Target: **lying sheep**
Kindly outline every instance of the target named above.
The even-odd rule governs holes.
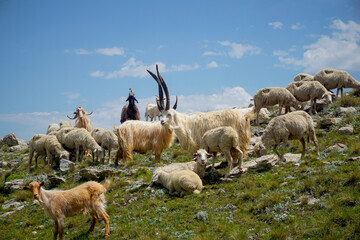
[[[105,238],[108,238],[110,234],[109,222],[110,218],[105,210],[105,193],[110,185],[111,181],[105,179],[104,186],[96,182],[92,181],[84,183],[72,189],[64,191],[60,190],[46,190],[43,188],[44,182],[33,182],[24,188],[24,190],[30,190],[34,197],[39,202],[46,212],[54,221],[54,231],[53,236],[55,240],[59,234],[60,240],[64,239],[63,238],[64,221],[66,217],[69,217],[89,213],[92,217],[92,222],[88,233],[93,231],[96,223],[101,216],[105,223]]]
[[[354,79],[348,72],[334,69],[324,69],[320,71],[314,76],[314,80],[320,82],[326,89],[331,90],[337,88],[337,92],[336,96],[338,96],[339,92],[340,89],[341,91],[341,96],[343,96],[343,88],[353,88],[360,89],[360,82]]]
[[[305,154],[306,145],[304,137],[305,135],[308,136],[308,143],[310,138],[314,143],[317,151],[317,155],[319,156],[319,152],[318,143],[315,132],[313,121],[310,115],[303,111],[296,111],[284,115],[273,118],[269,123],[261,137],[261,141],[256,144],[254,149],[257,156],[265,155],[269,147],[273,146],[274,151],[279,157],[280,161],[284,161],[284,151],[285,145],[288,140],[300,140],[303,148],[301,158],[303,158]],[[279,144],[282,144],[282,154],[278,154],[277,148]]]
[[[301,73],[297,74],[294,78],[294,81],[314,81],[314,77],[312,75],[305,73]]]
[[[156,122],[156,118],[157,116],[160,121],[160,112],[156,104],[152,104],[148,103],[146,106],[145,113],[145,117],[147,122],[149,117],[150,117],[150,121],[151,121],[155,120]]]
[[[278,87],[269,87],[267,88],[263,88],[257,91],[254,96],[253,101],[254,99],[254,112],[255,112],[257,116],[256,120],[257,124],[259,123],[258,118],[259,112],[262,107],[268,106],[272,106],[278,104],[279,104],[279,116],[281,113],[282,107],[292,107],[296,109],[296,110],[300,110],[302,107],[300,104],[292,94],[287,89]]]
[[[69,127],[61,129],[60,130],[56,135],[57,138],[61,144],[63,144],[64,148],[70,150],[75,150],[76,156],[76,162],[81,161],[82,156],[84,151],[88,149],[90,149],[93,153],[97,153],[100,158],[103,158],[103,153],[102,149],[96,142],[89,132],[84,128],[78,128]]]
[[[169,173],[180,170],[190,170],[194,172],[199,175],[200,178],[203,178],[205,175],[205,170],[208,159],[208,158],[213,155],[208,154],[205,150],[201,149],[200,149],[195,153],[193,155],[193,161],[189,162],[179,163],[172,163],[172,164],[157,168],[154,172],[151,182],[148,188],[151,188],[155,182],[154,178],[155,179],[156,179],[159,171],[163,171]]]
[[[30,172],[31,167],[31,163],[33,156],[34,152],[36,153],[35,156],[35,168],[37,168],[37,158],[41,155],[46,156],[47,158],[48,164],[50,164],[50,166],[53,166],[54,159],[57,157],[61,158],[59,159],[65,158],[69,158],[69,154],[62,146],[57,139],[56,136],[52,135],[36,134],[30,139],[29,144],[29,155],[28,172]]]
[[[233,165],[239,165],[240,169],[242,165],[243,156],[243,152],[238,148],[239,144],[239,140],[237,132],[231,127],[218,127],[213,129],[209,130],[204,134],[200,144],[200,149],[203,149],[209,153],[213,153],[212,166],[212,171],[214,171],[214,165],[216,156],[218,152],[222,152],[226,159],[228,164],[228,168],[225,175],[225,178],[228,178]]]
[[[194,193],[195,194],[199,194],[203,188],[202,182],[200,178],[197,174],[190,170],[180,170],[169,173],[162,170],[159,170],[153,180],[155,184],[160,184],[169,190],[170,195],[178,195],[182,197],[186,194]]]
[[[54,123],[50,124],[49,124],[46,134],[49,135],[55,135],[56,133],[60,128],[58,124]]]
[[[316,108],[316,100],[325,98],[328,105],[332,103],[332,98],[334,94],[326,89],[320,82],[316,81],[296,81],[298,82],[293,82],[287,85],[286,88],[288,90],[292,93],[297,100],[303,102],[311,100],[310,109],[310,113],[318,114],[317,113]],[[290,109],[289,107],[287,111]]]
[[[91,133],[91,135],[94,139],[102,148],[104,152],[103,157],[101,160],[104,164],[105,158],[105,150],[108,150],[108,163],[110,163],[111,157],[111,150],[114,149],[118,149],[118,139],[114,132],[111,130],[106,129],[102,128],[95,128]],[[93,154],[93,162],[94,160],[95,154]]]

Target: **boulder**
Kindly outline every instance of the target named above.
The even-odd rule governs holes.
[[[319,127],[323,129],[325,129],[329,128],[333,125],[338,123],[341,122],[341,118],[324,118],[326,119],[322,119],[321,118]]]
[[[327,150],[326,148],[324,152],[328,153],[331,152],[335,151],[342,152],[346,150],[347,148],[347,146],[343,144],[339,143],[338,143],[334,145],[327,148]]]
[[[5,135],[1,140],[0,138],[0,147],[1,147],[5,145],[10,146],[8,147],[14,146],[19,144],[19,142],[17,138],[14,133],[9,134]]]
[[[344,135],[350,135],[352,134],[354,130],[353,126],[349,125],[350,126],[340,127],[342,128],[338,129],[338,133]]]
[[[21,189],[26,186],[26,180],[24,179],[14,179],[16,180],[12,180],[8,182],[5,182],[4,188],[9,191],[13,191]]]
[[[69,160],[61,159],[60,161],[60,165],[59,167],[61,172],[69,171],[71,167],[74,167],[75,165],[75,163]]]
[[[352,107],[339,107],[337,110],[337,114],[341,116],[344,115],[346,115],[348,113],[355,113],[357,112],[356,108]]]
[[[98,180],[99,178],[98,173],[99,175],[99,171],[95,169],[88,168],[84,168],[79,171],[79,175],[82,176],[80,177],[86,180]]]

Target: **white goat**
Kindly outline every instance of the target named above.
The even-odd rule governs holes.
[[[239,144],[238,133],[231,127],[220,127],[209,130],[205,133],[201,141],[200,148],[205,150],[207,152],[213,154],[212,165],[212,171],[214,171],[214,166],[215,160],[217,153],[222,152],[226,159],[228,164],[228,168],[225,175],[225,178],[228,178],[233,165],[238,165],[240,170],[242,165],[243,157],[243,152],[238,148]]]
[[[313,121],[310,115],[303,111],[295,111],[285,115],[279,116],[274,118],[270,121],[261,137],[261,141],[256,144],[254,149],[257,156],[265,155],[269,147],[273,146],[274,151],[279,157],[280,161],[284,161],[284,151],[285,145],[288,140],[299,140],[301,143],[303,148],[301,158],[303,158],[305,154],[306,145],[304,137],[308,135],[308,143],[310,139],[315,143],[317,154],[319,157],[319,152],[318,143],[315,132]],[[282,154],[278,154],[277,148],[279,144],[282,144]]]
[[[103,159],[100,160],[103,162],[104,162],[105,158],[105,150],[108,150],[108,163],[112,162],[111,161],[111,150],[114,149],[118,149],[118,139],[114,132],[111,130],[106,129],[102,128],[96,128],[92,131],[91,135],[98,144],[102,147],[104,154]],[[94,161],[95,154],[93,154],[93,159]]]
[[[158,70],[158,66],[156,66],[157,76],[148,70],[149,74],[155,79],[158,84],[159,93],[159,97],[157,100],[158,107],[161,112],[161,118],[162,116],[161,124],[166,128],[172,131],[174,131],[179,140],[181,147],[193,154],[198,150],[203,134],[209,130],[221,126],[231,126],[237,131],[239,138],[239,147],[246,156],[246,150],[249,143],[251,135],[250,122],[252,114],[246,115],[234,109],[223,110],[203,113],[190,114],[190,115],[180,113],[176,111],[177,103],[177,98],[172,110],[170,107],[170,96],[166,85]],[[163,97],[163,91],[165,92],[166,98],[166,107],[164,106]]]
[[[115,161],[115,165],[118,165],[118,161],[121,156],[122,158],[123,164],[126,165],[126,158],[132,159],[132,155],[133,151],[141,153],[145,153],[149,151],[155,153],[155,160],[157,163],[160,159],[161,154],[166,148],[170,147],[174,139],[174,136],[171,130],[166,128],[161,125],[159,121],[155,122],[150,122],[135,120],[128,120],[118,127],[114,126],[117,133],[119,147],[117,152]]]
[[[54,227],[53,238],[56,239],[58,234],[61,240],[63,239],[64,220],[68,217],[89,213],[92,217],[92,222],[88,233],[92,232],[98,219],[101,218],[105,221],[105,238],[108,238],[110,234],[109,222],[110,218],[105,210],[105,192],[110,185],[111,181],[105,179],[104,185],[92,181],[84,183],[72,189],[64,191],[58,190],[46,190],[43,188],[44,182],[33,182],[23,188],[26,190],[30,190],[36,200],[40,202],[41,205],[50,218],[54,220]]]
[[[202,182],[200,178],[197,174],[190,170],[180,170],[169,173],[165,172],[166,171],[159,170],[153,180],[155,184],[160,184],[169,190],[170,195],[178,195],[182,197],[186,194],[194,193],[195,194],[199,194],[203,188]]]
[[[278,115],[282,114],[281,113],[282,107],[292,107],[298,110],[299,110],[303,107],[300,104],[292,94],[287,89],[278,87],[270,87],[266,88],[263,88],[258,90],[255,94],[253,99],[254,101],[254,112],[255,112],[257,116],[256,118],[256,122],[259,123],[258,118],[259,112],[262,107],[268,106],[272,106],[278,104],[279,104],[279,111]]]
[[[155,120],[156,122],[156,118],[157,116],[160,121],[160,112],[156,104],[152,104],[148,103],[146,106],[145,113],[146,120],[147,122],[149,117],[150,117],[150,121],[151,121]]]
[[[290,91],[298,101],[303,102],[311,100],[310,108],[310,112],[317,114],[316,107],[316,100],[325,98],[328,105],[332,103],[332,98],[334,94],[326,89],[320,82],[316,81],[296,81],[298,82],[293,82],[287,85],[286,89]]]
[[[155,180],[153,180],[157,178],[158,173],[160,170],[169,173],[180,170],[190,170],[194,172],[199,175],[200,178],[203,178],[205,175],[206,165],[208,161],[208,158],[212,156],[213,155],[208,154],[204,149],[200,149],[194,154],[193,155],[193,161],[189,162],[179,163],[172,163],[172,164],[161,167],[156,168],[153,175],[151,182],[148,188],[151,188],[155,182]]]
[[[336,96],[338,96],[339,92],[340,89],[341,91],[341,96],[343,96],[343,88],[353,88],[360,89],[360,82],[354,79],[348,72],[334,69],[324,69],[320,71],[314,76],[314,81],[319,81],[326,89],[331,90],[337,88],[337,92]]]

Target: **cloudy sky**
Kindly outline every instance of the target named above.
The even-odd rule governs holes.
[[[358,0],[264,1],[229,1],[225,0],[171,1],[158,0],[110,1],[79,0],[49,1],[5,0],[0,2],[0,137],[13,132],[20,138],[28,140],[36,133],[45,133],[48,125],[64,120],[79,106],[94,112],[91,118],[95,127],[112,128],[114,124],[119,124],[120,114],[130,87],[134,89],[142,118],[147,103],[154,103],[158,87],[145,69],[154,71],[157,63],[168,86],[173,102],[175,95],[179,96],[178,111],[186,113],[247,106],[255,92],[260,88],[274,86],[284,87],[300,72],[313,74],[324,68],[344,69],[360,81],[360,4]]]

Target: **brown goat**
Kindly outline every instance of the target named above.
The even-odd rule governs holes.
[[[129,96],[126,101],[129,101],[129,103],[123,106],[121,114],[121,117],[120,122],[123,123],[128,120],[140,120],[140,113],[137,106],[135,105],[135,101],[138,102],[136,98],[132,95],[129,95]]]
[[[88,232],[89,233],[93,231],[97,220],[101,217],[105,222],[105,238],[109,237],[110,233],[109,222],[109,217],[105,210],[105,195],[104,195],[112,180],[105,180],[104,185],[91,181],[82,184],[72,189],[64,191],[60,190],[46,190],[43,188],[44,182],[32,182],[27,186],[23,188],[31,191],[35,199],[39,201],[41,205],[49,216],[49,217],[53,219],[55,224],[54,229],[53,238],[56,239],[58,234],[60,239],[61,240],[63,239],[64,218],[88,213],[92,216],[92,223]]]
[[[90,119],[85,116],[90,115],[94,112],[88,113],[82,108],[84,107],[78,107],[74,113],[74,117],[72,118],[71,119],[68,115],[67,117],[72,120],[76,119],[74,127],[80,128],[84,128],[89,132],[91,133],[93,129],[92,123]]]

